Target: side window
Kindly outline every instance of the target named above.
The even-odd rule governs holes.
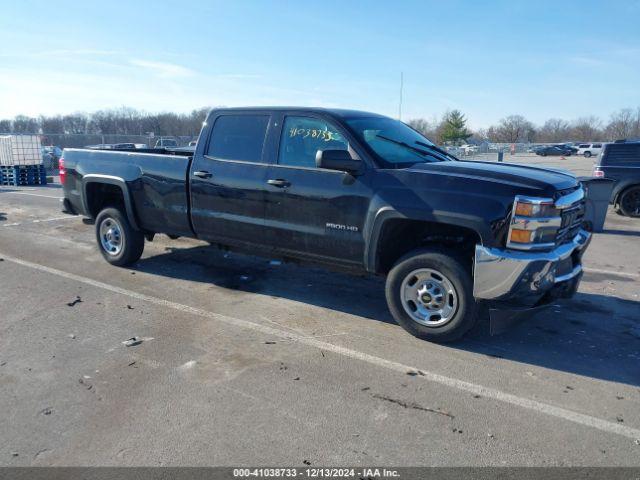
[[[299,117],[289,116],[285,118],[280,145],[278,164],[284,165],[314,168],[317,150],[347,150],[349,145],[334,126],[322,120],[306,117]]]
[[[212,129],[207,155],[219,159],[261,162],[266,132],[270,117],[266,115],[222,115],[216,119]]]
[[[593,143],[592,148],[602,148],[602,144],[594,144]]]

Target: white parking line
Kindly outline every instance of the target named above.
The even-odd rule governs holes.
[[[57,199],[59,200],[64,198],[65,197],[37,194],[25,192],[19,192],[3,190],[0,190],[0,192],[7,194],[24,195],[39,197]]]
[[[594,269],[586,268],[588,269],[584,269],[585,273],[598,273],[608,275],[615,275],[624,276],[632,278],[640,278],[640,274],[623,272],[619,271],[604,270],[598,269]]]
[[[33,224],[40,223],[57,221],[64,220],[73,219],[78,217],[78,215],[66,215],[64,216],[45,219],[37,219],[32,221],[24,222],[20,222],[4,224],[0,224],[0,226],[4,227],[8,227],[19,226],[27,224]]]
[[[4,255],[0,255],[6,260],[32,269],[61,277],[132,298],[179,311],[285,339],[294,340],[302,344],[405,374],[410,371],[417,372],[416,377],[452,388],[494,399],[509,404],[599,430],[636,440],[640,439],[640,430],[606,420],[504,392],[488,387],[439,374],[348,348],[339,346],[310,337],[242,319],[219,314],[144,294],[43,265]]]

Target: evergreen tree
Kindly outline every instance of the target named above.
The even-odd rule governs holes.
[[[454,110],[446,113],[442,121],[440,130],[441,130],[440,136],[443,142],[450,142],[456,144],[466,142],[468,138],[472,136],[472,132],[466,129],[466,124],[467,120],[463,114],[458,110]]]

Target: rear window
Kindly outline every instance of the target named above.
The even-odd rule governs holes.
[[[626,144],[622,143],[613,143],[605,146],[605,154],[602,160],[602,164],[607,165],[619,165],[638,164],[640,167],[640,143],[630,143]]]
[[[213,127],[207,151],[207,155],[218,159],[235,160],[254,162],[261,162],[264,143],[269,119],[269,115],[224,115],[217,118]]]

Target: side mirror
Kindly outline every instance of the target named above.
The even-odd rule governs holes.
[[[362,161],[357,159],[353,159],[349,151],[345,150],[318,150],[316,154],[316,167],[333,170],[344,171],[350,173],[358,173],[360,170],[362,165]]]

